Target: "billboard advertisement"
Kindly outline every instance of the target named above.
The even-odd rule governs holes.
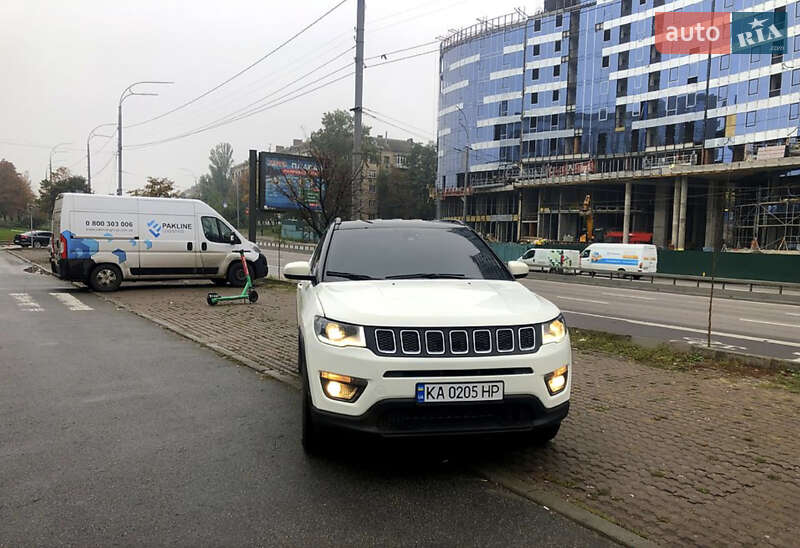
[[[259,168],[262,174],[261,202],[265,209],[290,210],[300,208],[293,197],[299,196],[303,203],[310,205],[314,209],[319,209],[319,193],[317,189],[317,184],[312,183],[318,175],[317,165],[313,158],[309,157],[288,154],[274,153],[260,153],[261,164]]]

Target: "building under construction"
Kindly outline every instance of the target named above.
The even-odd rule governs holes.
[[[442,218],[464,220],[486,236],[499,241],[530,241],[540,238],[563,241],[640,241],[678,249],[727,248],[800,249],[800,22],[798,2],[738,0],[718,0],[714,9],[711,0],[614,0],[582,3],[546,0],[544,11],[531,16],[520,11],[457,30],[441,42],[438,129],[439,164],[437,185]],[[664,55],[655,47],[653,13],[682,9],[688,10],[785,13],[787,41],[783,53],[762,53],[757,48],[747,53]]]

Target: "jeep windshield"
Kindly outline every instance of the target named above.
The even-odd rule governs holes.
[[[391,279],[470,279],[513,280],[505,267],[496,257],[481,238],[471,230],[462,227],[444,228],[396,227],[398,226],[361,229],[344,229],[333,231],[325,265],[323,281]]]

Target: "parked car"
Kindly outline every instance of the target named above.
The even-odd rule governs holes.
[[[533,268],[538,268],[544,271],[548,271],[563,272],[567,269],[577,268],[580,262],[579,255],[579,251],[575,250],[536,248],[528,249],[518,260]]]
[[[655,273],[657,269],[657,249],[655,245],[645,244],[594,243],[586,247],[580,255],[580,270],[590,272],[607,272],[612,271],[638,273]]]
[[[256,244],[248,241],[213,209],[202,201],[185,199],[104,196],[88,194],[66,193],[57,196],[52,217],[53,232],[59,236],[51,245],[51,268],[59,278],[85,282],[97,291],[114,291],[124,281],[194,278],[206,278],[220,284],[244,286],[246,279],[238,251],[243,248],[252,279],[266,277],[268,270],[267,261]]]
[[[28,231],[14,236],[13,243],[25,247],[31,247],[35,248],[42,247],[46,247],[50,244],[52,233],[45,231]]]
[[[528,266],[515,260],[504,264],[470,227],[442,221],[378,220],[335,222],[327,230],[310,260],[286,264],[283,275],[298,281],[297,306],[299,333],[298,365],[302,378],[302,444],[308,453],[321,451],[339,443],[328,434],[335,429],[347,429],[389,437],[522,431],[541,443],[554,437],[569,409],[571,352],[567,328],[558,307],[514,281],[528,274]]]

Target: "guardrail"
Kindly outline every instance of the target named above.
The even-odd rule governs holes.
[[[634,281],[649,280],[651,284],[655,284],[657,280],[671,280],[673,286],[677,286],[679,281],[694,282],[696,287],[700,288],[702,284],[711,285],[712,277],[706,276],[680,275],[660,273],[633,273],[614,271],[607,272],[591,271],[584,271],[576,267],[564,267],[559,270],[566,274],[623,280]],[[753,292],[755,288],[774,288],[778,295],[783,295],[785,290],[790,290],[800,292],[800,283],[742,279],[736,278],[725,278],[715,277],[712,282],[723,291],[731,286],[746,286],[749,292]],[[549,267],[538,267],[534,266],[529,269],[539,268],[541,272],[556,271]]]
[[[276,249],[290,249],[296,251],[305,251],[311,253],[315,250],[316,246],[315,244],[311,244],[294,242],[288,242],[280,240],[263,240],[255,242],[261,247]]]

